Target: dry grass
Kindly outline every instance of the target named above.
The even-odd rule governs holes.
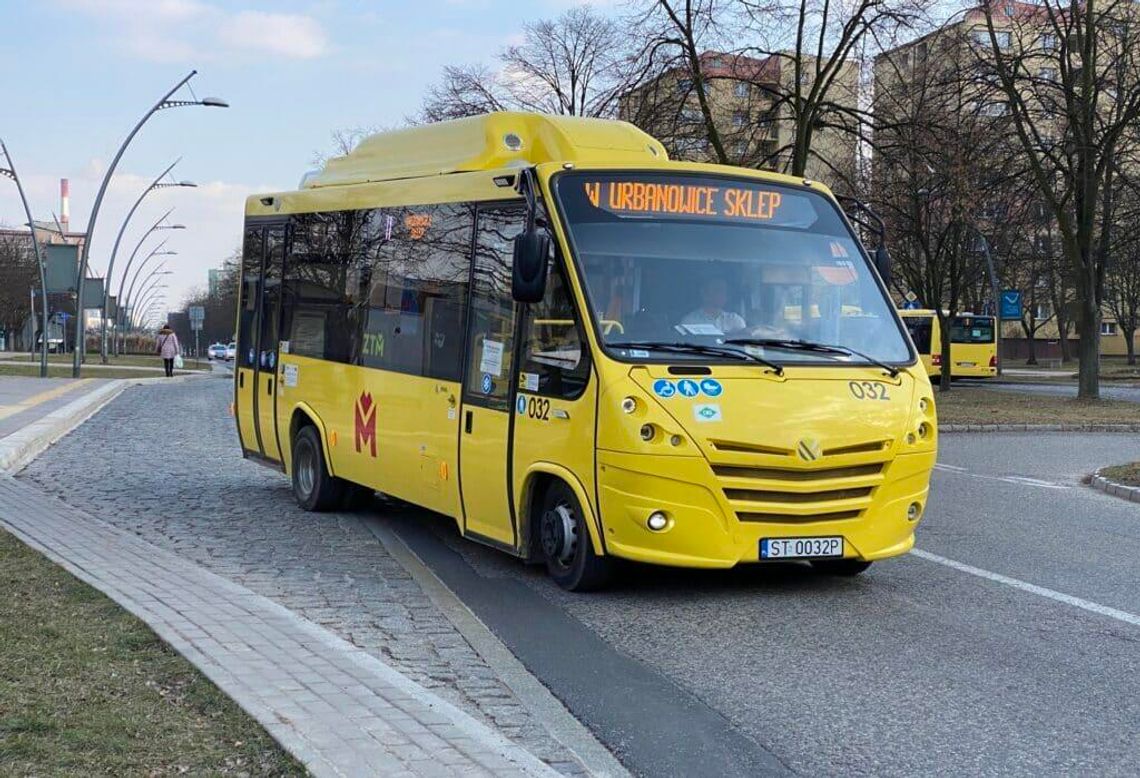
[[[1109,480],[1114,482],[1131,486],[1140,486],[1140,461],[1127,464],[1104,468],[1100,471],[1100,475]]]
[[[0,530],[0,701],[0,775],[236,775],[281,776],[305,775],[304,769],[279,747],[259,725],[141,622],[104,596]]]
[[[161,369],[152,371],[148,370],[128,369],[102,366],[96,363],[84,365],[81,374],[83,378],[139,379],[160,377],[164,375]],[[39,364],[29,365],[6,363],[0,363],[0,376],[12,376],[39,377]],[[48,364],[48,378],[69,378],[73,375],[71,365],[60,365]],[[186,371],[176,371],[177,376]]]
[[[947,393],[934,392],[940,424],[1140,424],[1140,403],[1106,400],[1088,401],[1026,393],[993,391],[982,389],[956,387]]]

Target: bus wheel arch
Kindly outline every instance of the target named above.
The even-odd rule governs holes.
[[[581,485],[572,475],[555,465],[545,465],[529,472],[524,489],[525,523],[523,536],[528,560],[545,562],[550,576],[563,588],[576,591],[586,591],[604,587],[611,577],[615,560],[603,553],[595,517]]]
[[[291,474],[292,466],[292,443],[302,426],[312,426],[316,429],[324,457],[326,467],[331,475],[335,475],[332,465],[327,432],[319,418],[310,408],[303,404],[299,404],[293,411],[290,421],[288,439],[290,443],[287,469]]]

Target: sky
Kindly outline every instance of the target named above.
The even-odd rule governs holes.
[[[91,267],[103,274],[116,234],[133,200],[172,162],[180,158],[172,176],[199,184],[195,189],[158,189],[146,197],[125,232],[110,287],[115,288],[127,253],[167,208],[176,209],[171,219],[188,229],[155,233],[144,252],[164,237],[179,255],[167,258],[168,308],[178,311],[189,290],[207,285],[207,269],[218,266],[239,245],[244,199],[251,193],[295,188],[317,153],[331,151],[331,132],[342,128],[397,125],[418,109],[424,91],[446,64],[490,60],[501,47],[516,42],[525,21],[552,16],[575,4],[573,0],[279,0],[0,0],[4,32],[0,53],[0,131],[26,189],[35,218],[49,221],[59,210],[59,178],[70,178],[71,230],[84,230],[100,182],[123,137],[152,104],[192,69],[199,71],[181,97],[222,97],[230,109],[187,107],[158,112],[145,124],[119,164],[99,214],[91,247]],[[19,225],[25,221],[15,186],[0,177],[0,225]]]

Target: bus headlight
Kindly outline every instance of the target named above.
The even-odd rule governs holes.
[[[656,431],[652,424],[643,424],[640,429],[640,436],[642,440],[647,442],[652,440],[655,437]]]
[[[627,395],[621,402],[621,408],[624,413],[629,414],[634,413],[637,409],[638,404],[636,398]]]

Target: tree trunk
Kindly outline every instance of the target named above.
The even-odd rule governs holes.
[[[1135,329],[1128,329],[1122,328],[1122,334],[1124,335],[1126,344],[1127,366],[1136,366],[1135,344],[1134,343]]]
[[[1026,363],[1028,365],[1037,365],[1035,332],[1031,330],[1027,332],[1027,341],[1028,357]]]
[[[1078,397],[1082,399],[1099,399],[1099,364],[1100,318],[1095,294],[1090,290],[1089,294],[1083,296],[1081,303],[1081,325],[1078,346],[1079,365],[1078,378]]]

